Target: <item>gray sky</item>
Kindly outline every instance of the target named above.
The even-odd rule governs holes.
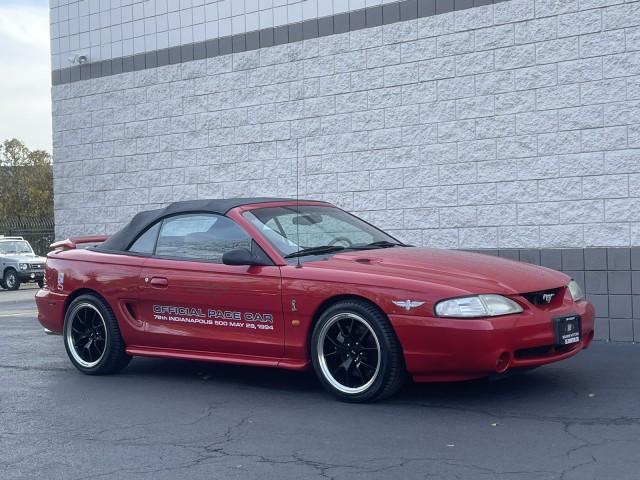
[[[23,141],[31,149],[44,149],[51,152],[51,107],[50,92],[51,84],[48,0],[0,0],[0,142],[14,137]]]

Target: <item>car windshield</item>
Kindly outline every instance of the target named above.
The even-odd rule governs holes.
[[[292,206],[257,208],[243,214],[279,252],[283,257],[288,258],[335,253],[345,250],[354,250],[391,247],[403,245],[398,240],[354,216],[335,207],[302,205],[298,207]]]
[[[0,254],[32,254],[33,252],[28,242],[23,240],[18,240],[16,241],[0,241]]]

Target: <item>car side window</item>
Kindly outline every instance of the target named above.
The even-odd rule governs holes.
[[[211,262],[222,263],[222,257],[225,252],[240,248],[251,249],[252,239],[245,231],[229,218],[220,215],[210,214],[184,214],[164,219],[162,223],[156,247],[155,254],[159,256],[210,261]]]
[[[153,254],[153,253],[161,222],[158,222],[137,238],[137,240],[129,247],[129,251],[134,253],[149,254]]]

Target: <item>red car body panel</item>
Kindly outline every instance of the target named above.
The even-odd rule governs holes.
[[[139,286],[138,306],[142,312],[153,312],[153,305],[178,304],[206,311],[213,306],[222,312],[240,312],[242,319],[248,312],[272,315],[273,321],[271,325],[255,324],[256,329],[212,328],[208,322],[219,322],[218,327],[230,322],[242,322],[238,319],[220,316],[203,320],[203,324],[189,324],[156,320],[151,316],[145,318],[146,328],[144,345],[160,348],[213,352],[231,354],[240,352],[244,355],[264,357],[282,357],[284,348],[280,268],[276,266],[256,267],[251,268],[210,263],[171,261],[149,257],[143,265]],[[164,279],[167,284],[158,286],[151,285],[155,279]],[[258,327],[273,327],[269,329],[258,329]]]
[[[38,319],[45,328],[55,333],[62,333],[65,311],[71,299],[83,292],[96,292],[108,302],[116,316],[129,354],[138,355],[205,360],[300,369],[309,368],[309,337],[315,321],[325,305],[344,297],[359,297],[377,305],[389,318],[402,348],[407,369],[415,381],[443,381],[475,378],[503,372],[512,368],[537,366],[570,357],[589,345],[593,337],[594,309],[586,300],[574,302],[566,286],[571,279],[565,274],[541,267],[485,255],[423,248],[393,248],[339,253],[320,261],[306,261],[300,266],[288,263],[242,215],[245,211],[257,208],[296,204],[278,201],[232,208],[226,215],[245,229],[274,262],[273,266],[235,266],[75,249],[75,242],[59,242],[60,249],[48,255],[45,275],[47,286],[37,293]],[[519,303],[524,310],[520,314],[474,319],[441,318],[434,314],[435,303],[444,299],[482,293],[504,295]],[[553,318],[577,314],[581,316],[582,335],[580,342],[562,348],[554,346]],[[521,294],[559,288],[558,293],[549,305],[532,305]],[[166,320],[172,315],[162,310],[176,305],[190,309],[195,315],[192,323]],[[409,311],[395,305],[393,300],[418,300],[425,303]],[[299,205],[329,205],[322,202],[300,201]]]

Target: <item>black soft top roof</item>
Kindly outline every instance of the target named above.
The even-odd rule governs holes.
[[[236,207],[258,203],[264,203],[280,201],[296,201],[289,198],[254,197],[256,198],[241,198],[197,200],[174,202],[163,208],[141,212],[135,215],[131,221],[123,228],[111,236],[104,242],[95,248],[102,250],[115,251],[125,251],[129,246],[138,236],[159,219],[168,216],[183,213],[195,212],[204,213],[212,213],[224,215],[230,210]]]

